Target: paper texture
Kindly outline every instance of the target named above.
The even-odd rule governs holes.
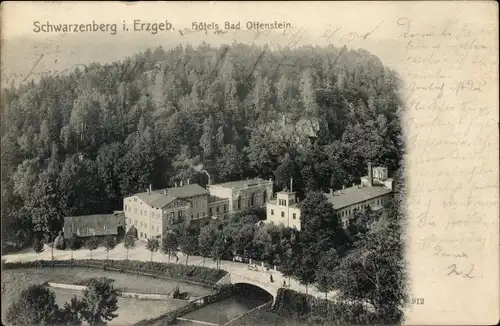
[[[406,107],[405,130],[407,141],[408,224],[406,234],[408,267],[410,287],[410,304],[406,312],[406,324],[491,324],[499,321],[499,231],[498,36],[498,3],[488,1],[466,2],[415,2],[295,2],[117,3],[92,2],[48,3],[10,2],[2,4],[2,85],[22,81],[38,74],[60,71],[93,61],[111,62],[158,45],[165,47],[191,43],[230,44],[234,41],[295,47],[308,44],[321,46],[332,44],[338,47],[363,48],[379,56],[383,63],[395,69],[405,82],[404,92]],[[291,23],[291,28],[286,31],[261,32],[246,28],[225,33],[193,32],[193,22],[217,23],[222,26],[226,22],[266,22]],[[117,30],[104,26],[101,32],[72,32],[64,34],[36,32],[45,22],[80,24],[116,24]],[[134,20],[164,23],[164,30],[170,23],[175,30],[157,31],[132,25]],[[127,32],[122,27],[124,21],[130,26]]]

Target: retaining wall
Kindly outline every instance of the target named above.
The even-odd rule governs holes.
[[[187,302],[187,300],[175,299],[170,296],[172,295],[158,294],[137,293],[133,292],[118,292],[118,296],[122,297],[138,299],[149,300],[178,300],[183,302]],[[82,291],[88,288],[86,286],[78,285],[52,282],[48,282],[49,287],[58,288],[71,290]]]
[[[187,305],[178,308],[172,311],[166,313],[160,316],[155,318],[142,320],[134,325],[141,326],[148,326],[169,325],[174,323],[177,318],[217,301],[225,299],[233,295],[235,291],[235,286],[225,286],[216,293],[211,294],[198,298],[189,301]]]

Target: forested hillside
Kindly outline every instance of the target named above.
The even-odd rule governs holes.
[[[214,47],[203,43],[200,47],[180,46],[167,50],[160,47],[105,66],[94,62],[64,75],[48,77],[15,88],[2,90],[2,240],[23,244],[30,243],[33,233],[53,233],[60,230],[64,216],[107,212],[121,208],[121,197],[145,189],[150,184],[159,189],[185,179],[205,185],[207,180],[200,167],[209,171],[214,183],[250,177],[274,178],[279,188],[292,176],[300,192],[331,188],[337,189],[355,182],[364,174],[367,161],[388,166],[390,173],[397,171],[403,148],[399,119],[398,78],[393,72],[385,68],[378,58],[363,50],[305,47],[294,50],[278,50],[235,43],[230,46]]]

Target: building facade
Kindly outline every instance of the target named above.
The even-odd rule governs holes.
[[[65,237],[70,237],[73,235],[80,237],[89,237],[93,236],[97,237],[110,235],[115,236],[122,236],[125,232],[125,216],[123,212],[116,212],[112,214],[98,214],[78,216],[68,216],[64,218],[63,232]]]
[[[155,237],[160,239],[171,226],[183,223],[188,223],[192,220],[204,218],[208,217],[208,191],[197,184],[186,184],[188,185],[152,191],[151,186],[146,192],[140,193],[124,198],[124,209],[126,221],[126,229],[129,230],[132,225],[137,229],[137,234],[139,239],[144,240]]]
[[[210,185],[208,190],[196,184],[182,183],[178,186],[161,190],[152,190],[151,186],[146,192],[138,193],[124,198],[123,207],[125,215],[127,232],[133,224],[137,232],[137,236],[141,241],[150,238],[161,238],[172,226],[184,223],[189,223],[200,225],[205,221],[211,218],[219,218],[225,215],[230,214],[252,207],[262,206],[272,197],[272,182],[259,179],[237,181],[214,185]]]
[[[268,201],[272,199],[273,191],[273,184],[272,180],[266,180],[257,178],[255,179],[236,181],[212,185],[208,185],[208,190],[211,196],[227,200],[228,210],[228,214],[232,214],[252,207],[263,207]]]
[[[347,227],[350,223],[355,223],[355,212],[369,208],[373,211],[381,210],[384,204],[393,197],[392,186],[393,180],[388,177],[388,172],[386,167],[378,167],[372,168],[371,162],[367,164],[367,176],[363,176],[359,185],[353,184],[352,187],[336,191],[331,190],[325,196],[334,209],[339,215],[343,227]],[[300,214],[300,204],[295,196],[293,192],[282,191],[277,194],[277,200],[270,201],[267,205],[266,214],[266,221],[276,224],[280,224],[300,230],[301,225]]]
[[[294,228],[300,231],[301,230],[300,217],[300,205],[297,201],[295,192],[287,191],[282,191],[277,193],[276,199],[268,202],[266,206],[266,222],[273,223],[277,225],[283,225],[287,227]]]

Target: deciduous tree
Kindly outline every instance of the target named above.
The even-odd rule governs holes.
[[[22,291],[20,296],[8,309],[5,318],[8,324],[21,326],[28,325],[56,325],[60,323],[59,307],[55,301],[55,294],[43,285],[32,285]]]
[[[152,239],[147,239],[146,248],[150,251],[151,255],[150,257],[150,261],[152,261],[154,252],[158,251],[159,247],[160,247],[158,239],[154,238],[150,238]]]
[[[117,244],[116,238],[112,236],[107,236],[105,240],[106,258],[107,260],[109,257],[109,251],[115,248]]]
[[[105,324],[118,316],[116,313],[118,306],[117,294],[112,284],[112,280],[106,279],[91,279],[87,287],[83,292],[83,297],[81,303],[81,315],[86,322],[90,325],[101,325]]]
[[[162,240],[162,244],[161,248],[164,254],[168,255],[168,260],[170,263],[170,258],[172,254],[176,254],[179,246],[179,239],[178,232],[175,231],[177,230],[170,230],[164,234]]]
[[[136,238],[130,233],[128,231],[124,238],[124,246],[126,250],[126,258],[128,261],[128,258],[129,250],[135,247]]]
[[[90,251],[90,257],[92,260],[92,251],[98,248],[99,244],[99,243],[98,239],[94,236],[92,236],[88,238],[85,243],[86,248]]]

